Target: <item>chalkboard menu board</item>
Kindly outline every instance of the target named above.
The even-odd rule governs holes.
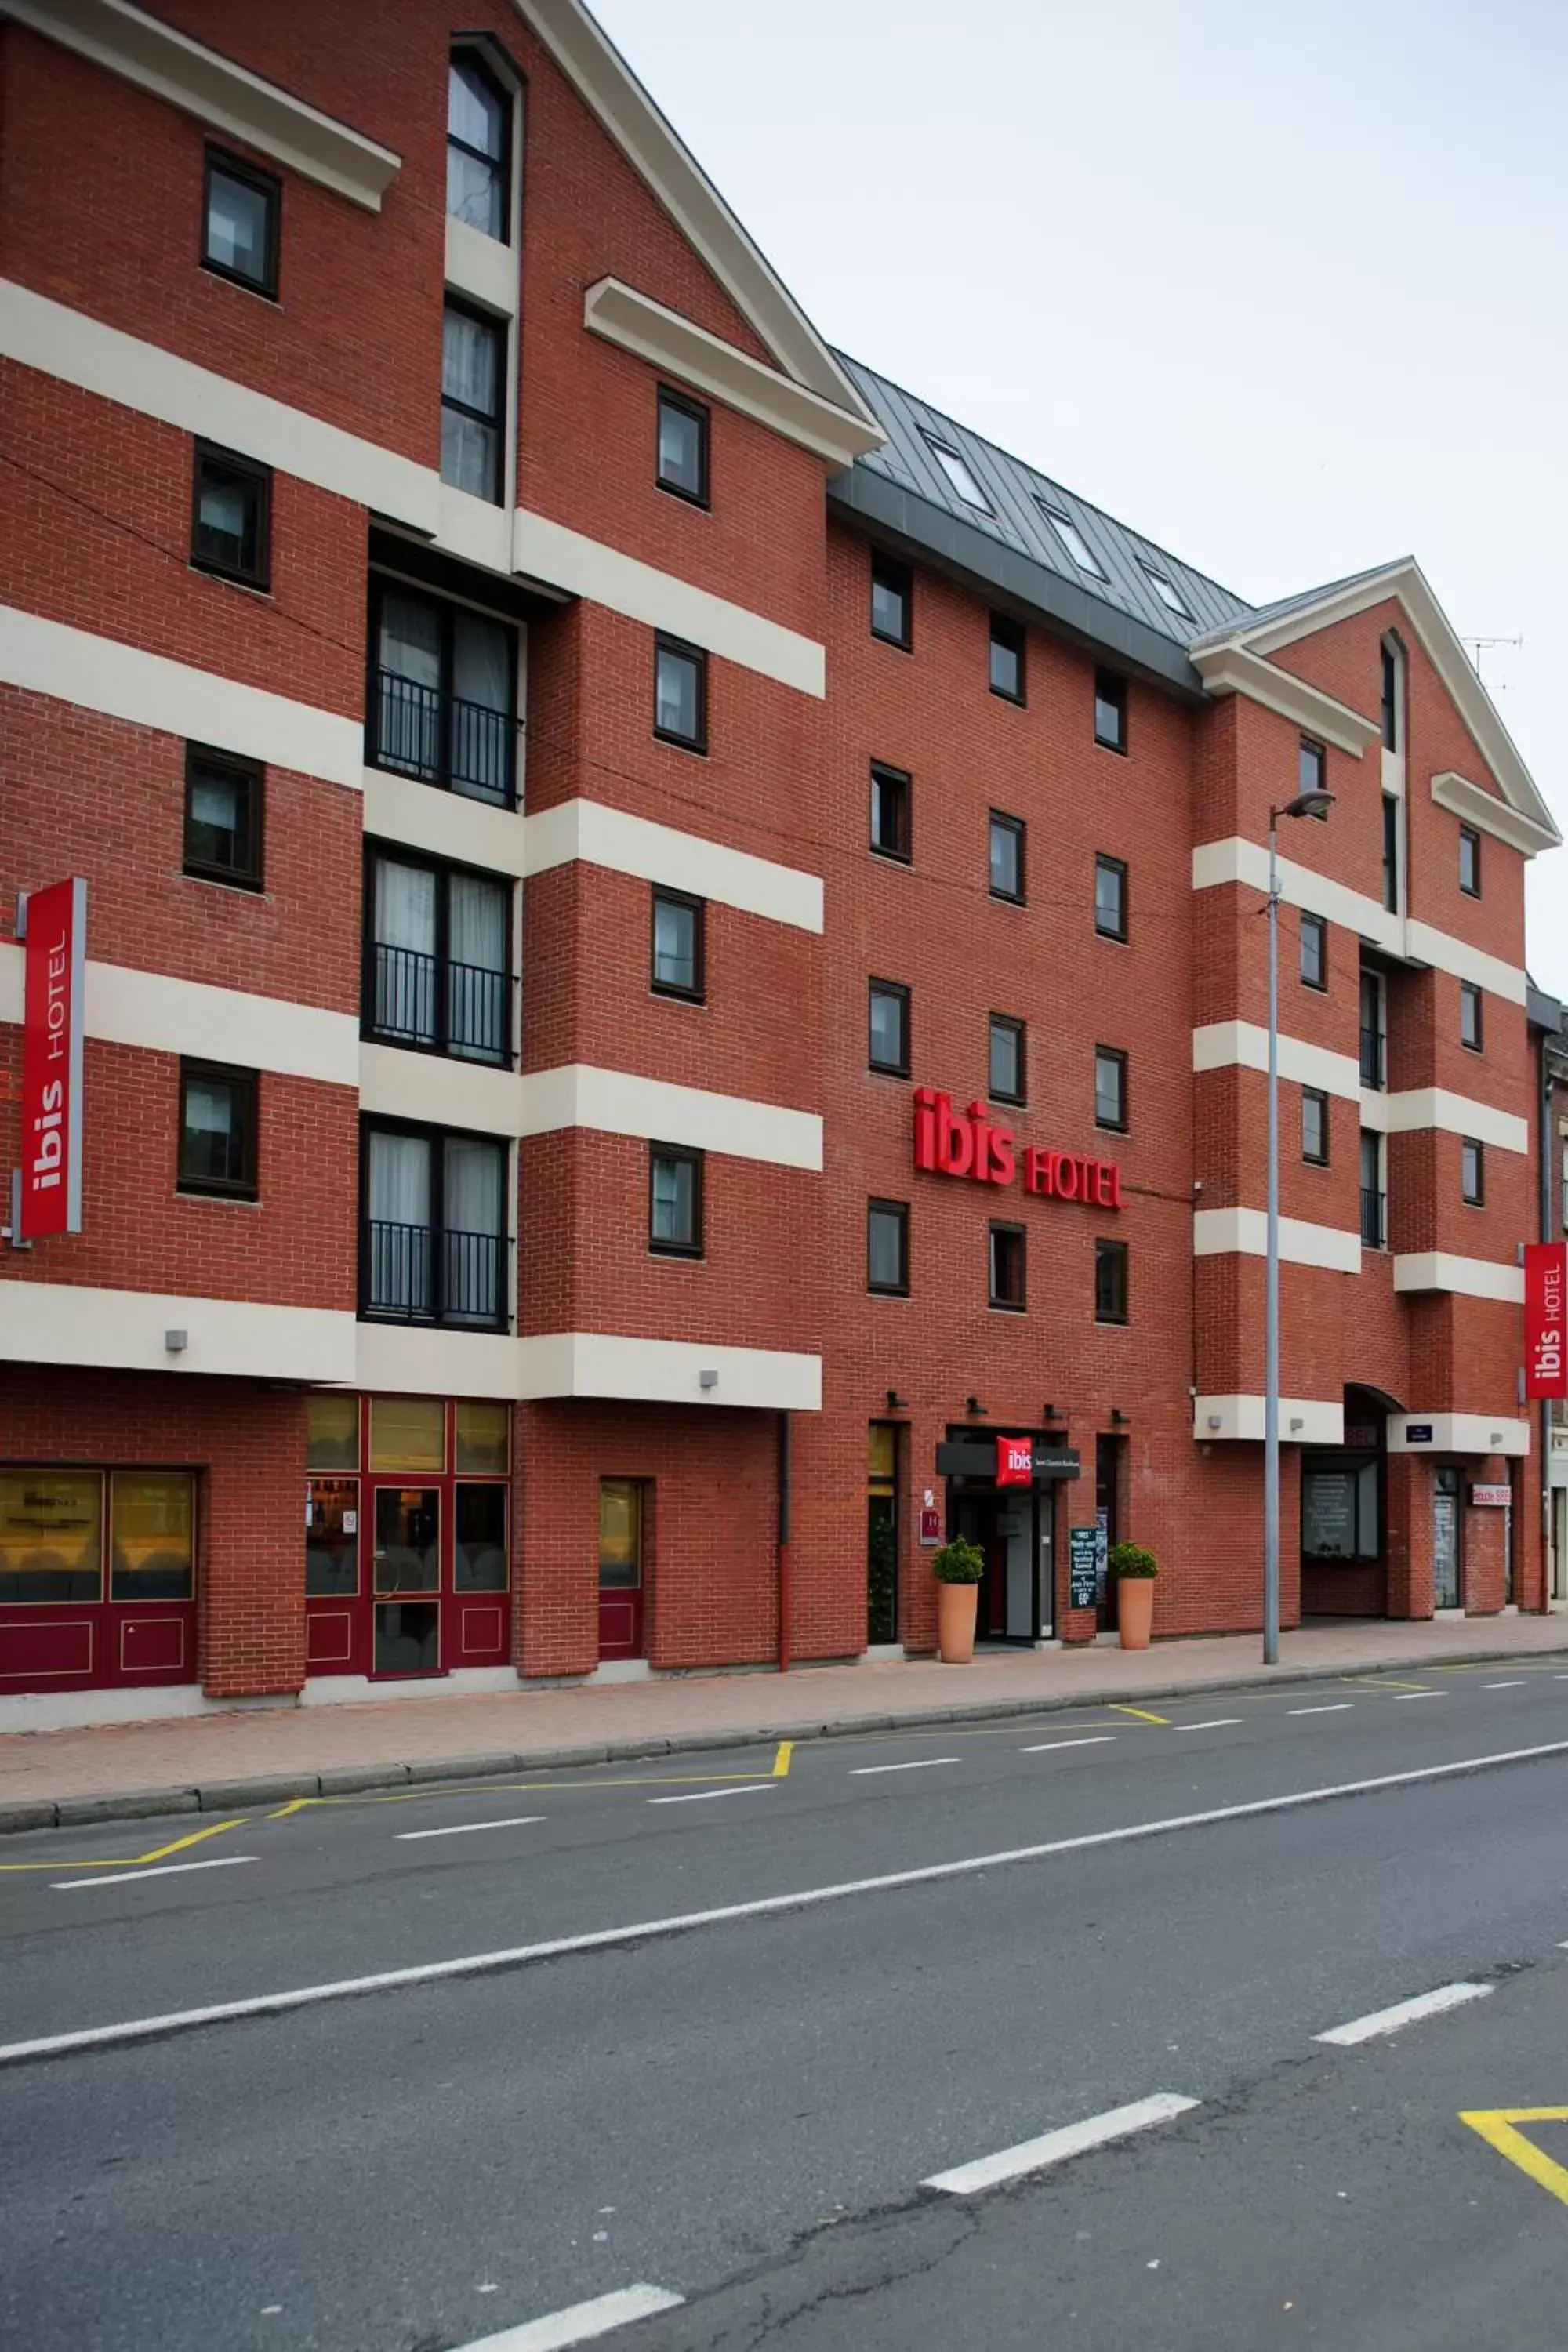
[[[1073,1527],[1069,1531],[1069,1606],[1074,1609],[1093,1608],[1097,1605],[1100,1533],[1096,1527]]]
[[[1313,1470],[1303,1480],[1302,1508],[1302,1549],[1306,1557],[1349,1559],[1356,1555],[1355,1491],[1354,1474],[1348,1471]]]

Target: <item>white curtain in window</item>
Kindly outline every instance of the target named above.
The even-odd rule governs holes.
[[[207,480],[202,483],[199,498],[199,520],[205,530],[239,541],[243,539],[246,527],[246,499],[244,489],[237,483]]]
[[[447,1231],[492,1235],[504,1230],[502,1215],[503,1148],[491,1142],[450,1136],[445,1145],[444,1215]]]
[[[380,667],[433,691],[440,686],[440,622],[436,607],[420,598],[388,592],[382,600],[380,624]]]
[[[431,871],[382,858],[375,864],[374,925],[377,1026],[425,1043],[435,1038],[438,971],[436,965],[437,878]]]
[[[458,614],[455,627],[453,690],[458,698],[489,710],[510,712],[511,706],[512,641],[510,632],[501,625],[473,615]]]
[[[431,956],[436,952],[436,876],[429,870],[380,858],[375,867],[375,938],[379,942]]]
[[[222,834],[234,835],[239,831],[239,785],[232,776],[209,771],[198,771],[193,773],[190,789],[190,809],[193,821]]]
[[[368,1211],[371,1221],[422,1227],[430,1223],[430,1145],[426,1138],[374,1131],[369,1135]]]
[[[185,1124],[188,1131],[227,1139],[232,1131],[234,1123],[234,1097],[228,1087],[219,1085],[207,1085],[194,1077],[187,1083],[185,1100]]]
[[[505,971],[508,962],[508,922],[510,893],[506,887],[478,877],[454,873],[449,881],[449,949],[452,961],[488,971]]]
[[[486,418],[493,418],[499,412],[499,360],[500,341],[499,330],[464,312],[448,307],[444,315],[442,391],[445,395]]]

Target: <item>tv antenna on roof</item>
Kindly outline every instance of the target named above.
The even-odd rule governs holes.
[[[1521,649],[1524,644],[1524,637],[1521,635],[1516,636],[1485,635],[1462,637],[1461,641],[1470,655],[1473,669],[1485,685],[1481,664],[1481,654],[1493,649],[1503,648]],[[1488,690],[1507,691],[1506,686],[1500,683],[1494,689]]]

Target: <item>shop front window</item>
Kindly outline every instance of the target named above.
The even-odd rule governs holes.
[[[508,1584],[507,1533],[507,1487],[500,1483],[461,1482],[455,1489],[455,1535],[454,1589],[458,1591],[505,1591]]]
[[[510,1409],[503,1403],[460,1402],[455,1405],[455,1470],[459,1474],[504,1474],[509,1466]]]
[[[1301,1525],[1303,1557],[1321,1560],[1375,1560],[1381,1557],[1381,1461],[1376,1458],[1311,1463],[1303,1465]]]
[[[309,1597],[338,1597],[355,1594],[358,1589],[358,1481],[353,1478],[311,1478],[309,1483],[305,1591]]]
[[[353,1394],[339,1392],[310,1395],[307,1402],[307,1467],[314,1471],[355,1470],[359,1465],[359,1399]]]
[[[370,1411],[370,1468],[374,1471],[412,1471],[438,1474],[446,1468],[446,1408],[443,1400],[408,1397],[378,1397],[372,1400]]]
[[[99,1602],[102,1598],[101,1570],[102,1481],[99,1474],[39,1468],[0,1471],[0,1604]]]
[[[117,1471],[110,1478],[110,1598],[116,1601],[184,1601],[191,1599],[194,1589],[194,1481],[186,1475]]]

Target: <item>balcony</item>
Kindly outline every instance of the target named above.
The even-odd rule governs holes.
[[[405,1323],[504,1329],[507,1318],[503,1274],[507,1236],[366,1219],[361,1228],[361,1315]]]
[[[1381,1090],[1385,1087],[1386,1037],[1382,1029],[1363,1024],[1360,1030],[1360,1079],[1363,1088]]]
[[[373,672],[373,692],[367,710],[367,758],[370,763],[469,797],[509,808],[514,804],[514,721],[510,711],[466,700],[384,667]]]
[[[379,1040],[495,1066],[509,1065],[511,1054],[511,1004],[514,978],[506,971],[479,967],[379,941],[369,942],[363,1019],[365,1034]]]
[[[1363,1186],[1360,1192],[1360,1223],[1362,1243],[1365,1248],[1383,1249],[1386,1240],[1385,1199],[1384,1192]]]

